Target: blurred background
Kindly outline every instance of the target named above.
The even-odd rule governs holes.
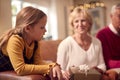
[[[46,27],[47,31],[45,35],[44,34],[44,39],[47,40],[52,40],[63,39],[72,34],[73,32],[71,27],[69,26],[68,21],[69,14],[72,9],[76,6],[80,6],[82,8],[88,9],[88,10],[91,14],[93,18],[94,23],[92,29],[91,34],[95,36],[98,30],[102,29],[104,26],[109,24],[110,22],[110,18],[109,16],[111,9],[112,6],[117,3],[120,3],[120,0],[0,0],[0,35],[5,31],[10,28],[14,28],[15,23],[16,15],[21,9],[22,8],[27,6],[31,6],[36,7],[40,9],[47,14],[48,18],[48,21]]]

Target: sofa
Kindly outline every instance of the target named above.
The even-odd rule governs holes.
[[[57,50],[57,48],[59,44],[61,41],[62,40],[41,40],[39,43],[40,47],[41,46],[40,50],[41,48],[40,52],[41,51],[40,53],[42,58],[43,58],[43,60],[51,61],[56,62],[56,58],[57,54],[56,56]],[[37,74],[33,75],[19,76],[14,72],[16,71],[3,71],[5,72],[0,72],[0,80],[45,80],[44,76]]]

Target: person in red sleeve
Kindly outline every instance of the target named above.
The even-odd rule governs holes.
[[[111,80],[118,80],[117,77],[120,71],[120,3],[115,5],[114,5],[111,10],[110,19],[111,17],[111,23],[107,26],[98,32],[96,36],[101,41],[103,50],[103,54],[107,69],[106,73],[110,79]]]

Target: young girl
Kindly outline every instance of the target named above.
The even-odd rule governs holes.
[[[45,26],[47,21],[47,17],[45,13],[40,10],[36,8],[30,7],[30,6],[22,9],[18,14],[16,18],[16,24],[14,29],[11,29],[6,32],[6,33],[1,36],[0,41],[0,71],[10,70],[14,70],[18,75],[37,74],[48,74],[50,70],[51,67],[52,69],[53,77],[58,77],[59,80],[63,78],[62,77],[61,70],[59,65],[55,63],[49,63],[49,64],[42,61],[40,55],[40,46],[38,45],[38,41],[40,41],[43,36],[44,35],[46,31]]]

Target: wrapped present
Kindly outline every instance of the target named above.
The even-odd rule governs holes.
[[[70,73],[72,74],[70,80],[100,80],[101,78],[101,73],[99,73],[96,69],[92,68],[94,69],[84,70],[80,70],[79,67],[70,67]]]

